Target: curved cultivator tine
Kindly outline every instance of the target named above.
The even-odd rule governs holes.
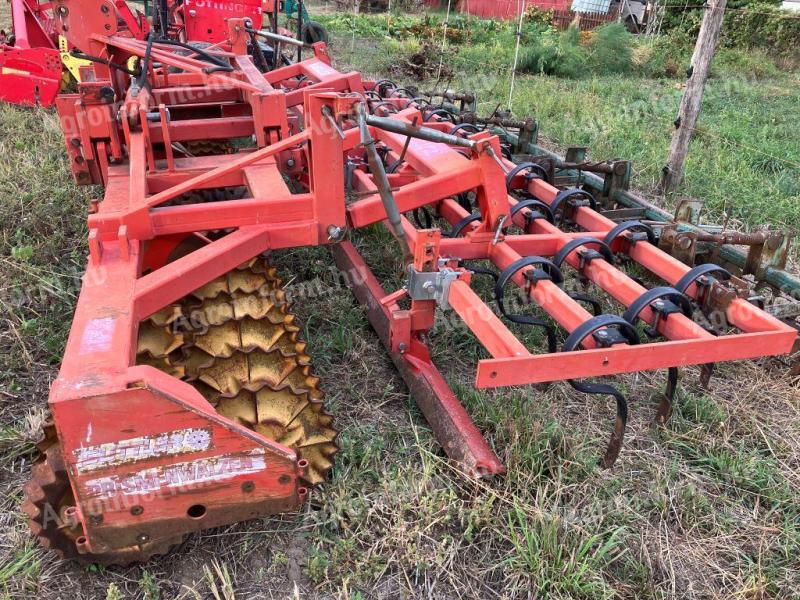
[[[617,411],[613,430],[604,455],[598,464],[601,468],[606,469],[611,468],[615,463],[623,445],[625,430],[627,425],[628,415],[628,406],[626,398],[619,390],[612,386],[605,384],[597,384],[571,380],[568,382],[578,391],[589,394],[606,395],[613,396],[616,402]]]
[[[678,371],[677,367],[670,367],[668,370],[668,376],[666,389],[660,400],[654,421],[657,424],[661,425],[665,424],[670,417],[672,412],[672,407],[678,382]]]

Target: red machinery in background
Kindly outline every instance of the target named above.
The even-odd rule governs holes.
[[[226,21],[231,18],[239,18],[248,19],[253,23],[260,27],[265,15],[271,16],[277,8],[277,0],[238,0],[234,2],[199,0],[185,0],[181,2],[171,2],[167,0],[157,0],[154,4],[154,27],[159,30],[168,29],[172,35],[182,40],[201,44],[205,43],[212,44],[225,40],[227,33]]]
[[[618,410],[602,465],[610,468],[619,453],[628,416],[627,397],[614,386],[585,379],[635,371],[668,369],[667,388],[655,416],[660,423],[668,418],[680,367],[787,353],[798,333],[749,302],[747,286],[716,265],[686,266],[657,248],[648,225],[637,221],[614,223],[598,212],[593,196],[582,189],[556,187],[545,170],[533,163],[515,164],[495,135],[388,81],[370,82],[333,68],[324,43],[310,45],[261,29],[249,19],[228,18],[224,40],[202,48],[165,35],[136,39],[110,0],[54,0],[55,30],[92,60],[91,76],[57,101],[72,170],[78,183],[103,183],[106,193],[89,214],[89,259],[61,369],[48,398],[53,420],[46,427],[23,505],[36,537],[68,558],[100,562],[129,562],[167,551],[192,531],[299,507],[332,466],[337,434],[280,280],[266,253],[303,246],[327,245],[448,456],[476,478],[505,470],[431,360],[427,340],[437,318],[446,310],[481,342],[488,356],[477,364],[475,386],[486,388],[565,380],[582,392],[612,397]],[[348,237],[349,232],[384,221],[397,240],[406,286],[386,292]],[[310,55],[301,62],[262,60],[255,40],[300,48]],[[544,352],[530,350],[505,323],[538,328],[547,344]],[[607,302],[564,288],[570,272],[609,297]],[[661,284],[648,289],[622,269],[621,258],[637,264]],[[498,315],[473,285],[473,278],[491,275]],[[718,323],[714,331],[699,323],[702,314]],[[604,313],[611,301],[623,314]]]
[[[62,65],[57,40],[54,36],[52,25],[52,13],[49,2],[43,5],[36,0],[11,0],[11,8],[13,24],[13,33],[9,34],[0,30],[0,100],[17,104],[40,104],[44,106],[52,106],[62,82]]]
[[[65,70],[65,63],[71,59],[67,45],[59,43],[59,35],[55,27],[54,3],[40,0],[10,0],[12,21],[12,32],[0,31],[0,100],[14,104],[52,106],[58,93],[70,80]],[[116,0],[107,7],[124,23],[129,35],[135,35],[141,38],[148,32],[148,23],[141,13],[134,15],[124,0]],[[77,76],[77,66],[72,73]]]
[[[71,80],[80,81],[79,65],[85,65],[84,50],[73,43],[60,42],[55,26],[54,3],[46,0],[11,0],[12,32],[0,31],[0,100],[14,104],[52,106],[59,91],[64,90]],[[239,0],[235,2],[214,2],[203,0],[185,0],[181,2],[159,0],[153,3],[153,28],[174,38],[201,47],[216,44],[227,38],[227,20],[231,18],[246,19],[260,28],[266,15],[273,33],[291,37],[291,32],[278,26],[278,18],[282,3],[277,0]],[[107,10],[117,16],[124,25],[125,35],[145,40],[150,31],[150,25],[143,12],[133,12],[124,0],[114,0],[106,5]],[[327,35],[321,26],[308,22],[316,27],[315,35]],[[264,45],[262,52],[270,49]]]

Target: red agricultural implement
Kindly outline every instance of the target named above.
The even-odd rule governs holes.
[[[62,82],[62,65],[57,41],[53,36],[51,11],[34,0],[12,0],[11,5],[13,24],[13,32],[9,34],[0,30],[0,100],[17,104],[40,104],[44,106],[52,106]]]
[[[71,81],[81,81],[80,67],[87,64],[86,56],[74,42],[67,44],[66,39],[87,43],[88,39],[65,35],[62,43],[55,28],[56,16],[53,9],[64,10],[64,5],[44,0],[10,0],[12,23],[11,32],[0,31],[0,101],[14,104],[52,106],[58,93],[66,89]],[[290,32],[278,26],[278,19],[283,3],[278,0],[239,0],[235,2],[209,2],[205,0],[187,0],[180,2],[158,0],[152,4],[154,13],[153,29],[163,35],[201,48],[227,40],[227,20],[231,18],[247,19],[259,27],[267,17],[273,33],[292,36]],[[115,0],[106,5],[107,11],[112,11],[124,26],[124,36],[145,39],[150,31],[150,24],[143,12],[132,12],[125,0]],[[284,10],[297,12],[298,30],[307,39],[327,39],[327,33],[319,24],[303,19],[305,12],[302,3],[293,2]],[[261,53],[272,49],[262,43]],[[145,2],[145,12],[149,5]]]
[[[54,0],[54,28],[92,62],[77,92],[57,98],[71,168],[79,184],[103,184],[106,195],[90,209],[88,263],[61,369],[48,398],[53,421],[47,425],[24,505],[36,537],[68,558],[98,562],[131,562],[167,551],[189,532],[300,507],[312,487],[325,480],[337,449],[333,425],[284,290],[267,252],[326,244],[448,456],[477,478],[505,470],[433,363],[426,342],[436,320],[451,315],[472,332],[491,356],[478,362],[474,386],[488,388],[566,380],[579,391],[613,397],[618,414],[601,465],[610,468],[619,453],[628,416],[627,399],[617,388],[591,379],[642,370],[668,370],[667,387],[656,415],[660,422],[668,418],[680,367],[712,363],[788,353],[798,332],[749,302],[746,285],[715,264],[690,268],[659,249],[648,225],[639,221],[616,223],[599,213],[593,195],[581,188],[558,189],[547,171],[535,163],[515,164],[497,136],[479,125],[455,122],[452,113],[389,82],[370,82],[333,68],[324,42],[308,45],[256,27],[250,19],[228,18],[223,41],[195,47],[167,32],[138,40],[110,0]],[[386,291],[348,238],[349,232],[384,221],[398,241],[406,285]],[[563,286],[570,273],[623,307],[620,315],[601,312],[607,303]],[[539,328],[547,344],[544,351],[530,349],[511,333],[506,322]],[[622,269],[633,262],[662,283],[649,289]],[[475,290],[474,279],[491,276],[497,312]],[[279,47],[305,50],[306,59],[294,63]],[[280,60],[263,60],[262,41]]]
[[[55,27],[54,3],[40,0],[10,0],[12,23],[11,33],[0,31],[0,100],[14,104],[52,106],[58,93],[70,82],[70,71],[74,79],[80,80],[79,69],[85,62],[69,52],[69,44],[61,43]],[[116,16],[125,24],[129,35],[145,36],[148,30],[148,24],[141,13],[134,15],[124,0],[117,0],[109,4],[109,11],[113,5]]]

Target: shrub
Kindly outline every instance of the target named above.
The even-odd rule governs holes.
[[[605,74],[627,72],[633,69],[633,37],[621,23],[610,23],[599,28],[588,37],[585,46],[581,44],[582,34],[574,25],[561,33],[549,28],[539,31],[538,35],[527,34],[524,39],[524,47],[520,56],[519,69],[524,72],[545,74],[572,78],[576,78],[588,74]]]
[[[622,23],[612,22],[595,29],[595,33],[588,45],[589,55],[589,65],[593,72],[605,74],[629,72],[633,65],[633,36]]]
[[[659,36],[650,43],[639,43],[639,52],[642,59],[636,68],[640,74],[647,77],[662,78],[674,78],[685,79],[685,75],[693,50],[693,41],[678,32],[674,32],[666,35]]]
[[[722,35],[723,44],[728,47],[747,48],[762,48],[767,50],[775,56],[794,58],[800,57],[800,47],[797,42],[800,38],[800,18],[780,8],[767,4],[753,4],[742,10],[734,10],[726,14]]]
[[[519,70],[523,72],[553,75],[562,77],[577,78],[586,73],[587,57],[587,52],[580,44],[580,31],[575,27],[571,27],[561,33],[548,28],[535,38],[528,41],[520,53]]]
[[[728,2],[721,38],[721,44],[727,47],[745,49],[762,48],[774,57],[796,59],[800,56],[800,48],[797,43],[800,38],[800,20],[793,14],[780,8],[781,0],[734,0]],[[695,39],[699,31],[704,9],[684,10],[684,0],[667,0],[666,14],[662,27],[663,32],[672,34],[679,33]]]

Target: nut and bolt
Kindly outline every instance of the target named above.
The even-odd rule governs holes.
[[[427,281],[422,284],[422,289],[430,295],[434,294],[436,289],[435,283],[431,281]]]
[[[397,346],[401,354],[402,353],[406,352],[408,347],[406,343],[402,342]]]
[[[345,233],[345,229],[341,227],[334,225],[330,225],[327,229],[328,237],[329,235],[329,240],[334,241],[341,241],[344,237]]]
[[[148,534],[142,533],[137,536],[137,541],[141,544],[143,544],[149,541],[150,537]]]
[[[288,160],[287,158],[286,164],[288,168],[292,168],[296,165],[296,161],[294,159],[290,158]]]
[[[90,525],[94,525],[95,526],[100,525],[103,521],[103,515],[101,514],[93,514],[89,515],[89,521]]]
[[[242,484],[241,488],[243,492],[248,493],[252,492],[255,488],[255,483],[251,481],[247,481],[243,483]]]
[[[132,515],[137,516],[141,515],[144,511],[143,507],[140,505],[133,505],[135,506],[131,507],[130,512]]]

